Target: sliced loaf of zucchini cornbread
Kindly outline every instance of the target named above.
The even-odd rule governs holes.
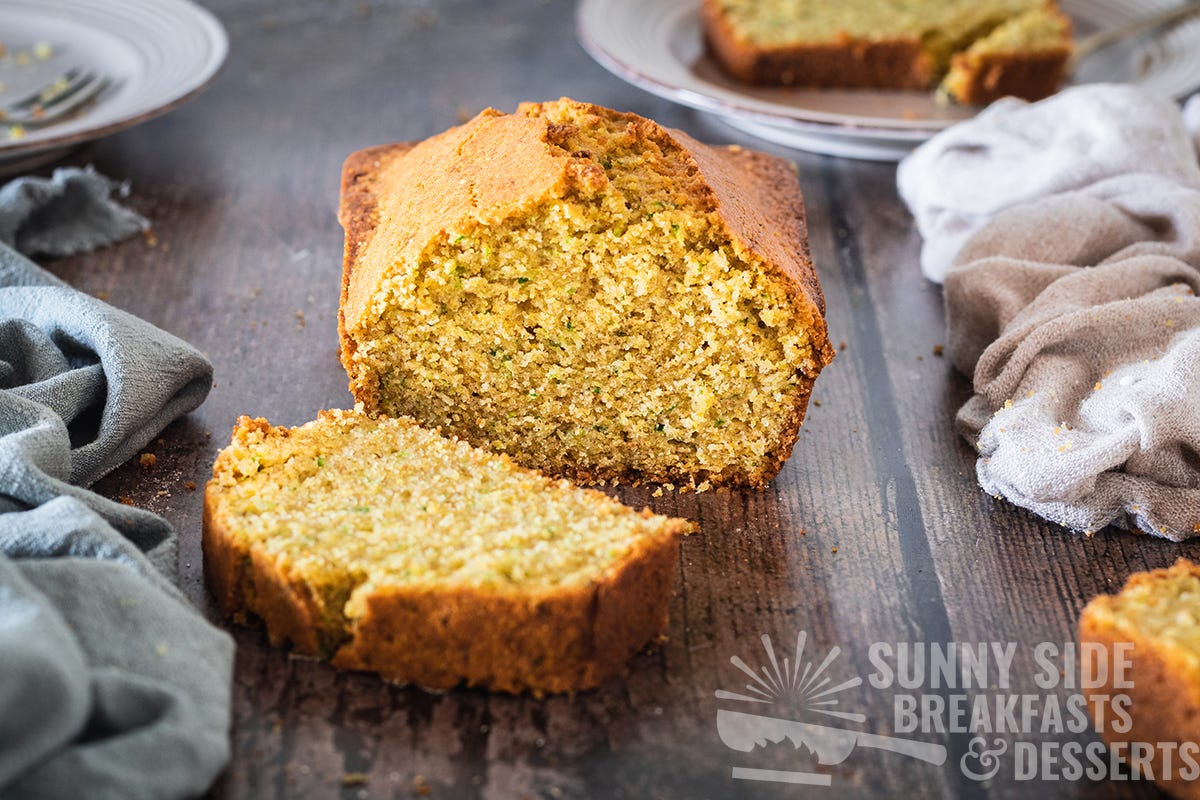
[[[357,152],[344,165],[341,212],[346,245],[340,324],[342,356],[353,393],[369,412],[407,416],[537,469],[581,481],[645,480],[693,485],[763,485],[777,473],[794,446],[814,379],[833,354],[827,339],[823,296],[809,256],[802,199],[794,167],[784,160],[735,147],[711,147],[636,115],[564,99],[521,106],[514,115],[487,109],[470,122],[415,145],[390,145]]]
[[[687,521],[633,511],[604,495],[516,467],[509,460],[422,428],[411,420],[369,416],[357,411],[324,411],[317,420],[296,428],[274,427],[261,419],[241,418],[229,446],[220,453],[206,489],[203,540],[207,583],[226,614],[260,616],[273,642],[290,641],[297,651],[330,658],[335,666],[377,672],[387,679],[441,689],[464,683],[502,691],[556,692],[591,688],[616,672],[633,653],[664,631],[680,536],[692,527]]]

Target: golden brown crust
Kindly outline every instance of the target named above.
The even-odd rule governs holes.
[[[899,37],[890,40],[870,41],[846,37],[838,43],[817,43],[765,48],[748,41],[739,34],[723,12],[717,0],[705,0],[702,11],[704,33],[709,47],[720,64],[734,77],[753,84],[837,88],[869,88],[907,90],[927,89],[935,79],[932,62],[916,37]]]
[[[1032,101],[1043,99],[1055,93],[1063,80],[1071,49],[1065,46],[1054,50],[1029,54],[999,53],[982,55],[958,53],[952,59],[953,83],[951,91],[958,102],[973,105],[986,105],[1002,97],[1013,96]]]
[[[665,631],[681,536],[694,529],[686,520],[674,519],[658,536],[640,541],[620,562],[594,582],[535,593],[450,587],[380,587],[365,598],[365,613],[357,619],[343,620],[340,610],[323,613],[316,596],[304,582],[283,574],[280,563],[224,526],[217,513],[221,487],[214,479],[206,486],[202,538],[206,582],[224,616],[241,617],[248,613],[261,619],[273,644],[290,643],[297,652],[329,658],[336,667],[376,672],[389,680],[443,690],[462,684],[509,692],[563,692],[593,688],[617,673],[629,657]],[[286,436],[290,429],[272,426],[265,420],[242,417],[234,431],[235,438],[253,430]],[[610,502],[606,495],[588,490],[599,501]],[[222,468],[220,456],[213,474]]]
[[[354,351],[354,342],[346,333],[346,315],[351,285],[351,277],[360,255],[370,241],[377,227],[376,180],[392,162],[411,150],[415,143],[397,143],[366,148],[352,153],[345,161],[342,169],[339,211],[339,221],[345,232],[344,260],[338,318],[338,327],[342,364],[349,366]]]
[[[593,167],[591,160],[572,157],[547,143],[547,121],[486,109],[470,121],[418,143],[376,147],[350,155],[343,169],[343,187],[352,186],[349,197],[344,193],[339,217],[352,222],[358,235],[347,239],[348,258],[344,271],[343,332],[367,312],[373,290],[397,262],[414,260],[432,242],[447,236],[449,230],[468,231],[476,225],[498,222],[549,197],[561,197],[570,189],[577,169]],[[378,202],[385,195],[389,202],[388,214],[379,214]],[[498,162],[511,167],[498,169]]]
[[[1200,741],[1200,672],[1157,641],[1136,631],[1111,625],[1106,611],[1114,600],[1113,596],[1101,595],[1090,602],[1079,619],[1080,643],[1095,643],[1104,646],[1110,667],[1117,643],[1132,643],[1130,678],[1131,687],[1114,686],[1112,669],[1107,670],[1107,680],[1102,687],[1088,690],[1090,708],[1099,735],[1110,746],[1116,743],[1182,743]],[[1155,778],[1161,787],[1181,800],[1200,800],[1200,780],[1184,781],[1177,777],[1182,766],[1177,755],[1173,760],[1174,780],[1158,780],[1164,773],[1164,750],[1156,747],[1151,761]],[[1125,590],[1157,581],[1174,571],[1185,571],[1200,580],[1200,567],[1182,558],[1172,568],[1136,573],[1129,578]],[[1113,719],[1109,698],[1122,693],[1130,698],[1129,716],[1132,724],[1128,731],[1116,732],[1105,722]]]
[[[472,121],[418,144],[387,145],[360,151],[348,157],[343,172],[340,218],[347,234],[339,326],[343,363],[350,375],[350,392],[370,410],[380,408],[377,383],[357,377],[351,363],[355,344],[348,331],[367,308],[371,293],[386,271],[406,253],[415,253],[449,230],[466,230],[476,221],[496,220],[548,197],[561,197],[575,181],[587,180],[596,166],[590,159],[567,156],[553,146],[554,125],[536,113],[540,104],[524,104],[517,115],[505,115],[490,109]],[[691,196],[740,249],[753,254],[783,280],[796,306],[807,310],[814,365],[810,373],[797,375],[793,407],[781,431],[780,442],[752,475],[731,468],[718,474],[697,473],[687,476],[696,484],[764,486],[777,474],[794,446],[816,375],[833,357],[824,317],[824,297],[809,252],[804,205],[795,167],[789,161],[738,147],[716,147],[699,143],[683,132],[664,128],[651,120],[589,104],[579,104],[591,112],[626,120],[642,137],[680,147],[691,167],[677,179],[679,190]],[[584,467],[563,473],[576,481],[673,482],[684,477],[678,472],[667,474],[596,472]],[[403,241],[394,228],[381,235],[377,209],[384,186],[390,198],[404,198],[395,215],[413,221]],[[496,152],[504,152],[503,164],[519,164],[521,169],[496,169]]]
[[[345,253],[348,262],[353,262],[375,229],[375,195],[374,178],[381,173],[385,164],[402,155],[412,148],[413,143],[399,143],[366,148],[352,153],[342,165],[339,221],[346,232]]]
[[[246,549],[215,517],[216,490],[211,482],[206,489],[202,533],[202,547],[206,581],[224,616],[236,616],[248,611],[267,621],[268,634],[274,645],[290,641],[299,652],[315,654],[321,653],[321,638],[330,638],[328,631],[321,631],[317,622],[319,617],[311,593],[306,586],[288,581],[259,549]]]
[[[678,540],[674,535],[657,539],[625,560],[618,568],[591,585],[530,596],[469,590],[383,590],[368,598],[366,614],[353,625],[351,639],[332,657],[335,667],[374,671],[388,679],[443,690],[462,683],[505,692],[560,692],[591,689],[615,674],[633,654],[665,630],[670,587],[677,562]]]

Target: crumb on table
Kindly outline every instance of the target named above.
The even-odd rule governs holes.
[[[342,779],[342,783],[343,787],[355,787],[367,785],[369,779],[367,774],[360,772],[348,772],[343,774]]]

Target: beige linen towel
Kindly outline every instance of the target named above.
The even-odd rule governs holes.
[[[1200,174],[1192,137],[1176,104],[1127,86],[1095,85],[1071,89],[1036,105],[1007,100],[932,139],[901,165],[898,184],[926,239],[922,262],[927,275],[937,279],[945,265],[945,296],[950,342],[956,367],[974,378],[974,396],[958,413],[959,430],[980,449],[976,472],[983,489],[1074,530],[1091,532],[1115,523],[1179,541],[1200,533],[1200,298]],[[1200,122],[1200,107],[1191,106],[1186,117]]]

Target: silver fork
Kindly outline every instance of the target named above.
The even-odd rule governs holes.
[[[0,124],[16,124],[32,127],[47,125],[75,111],[101,91],[108,82],[103,75],[88,69],[76,67],[63,73],[37,90],[13,102],[0,106]]]
[[[1098,32],[1077,41],[1067,65],[1068,74],[1074,73],[1081,63],[1096,52],[1117,42],[1168,27],[1200,13],[1200,2],[1193,0],[1158,13],[1134,19],[1115,28]]]

